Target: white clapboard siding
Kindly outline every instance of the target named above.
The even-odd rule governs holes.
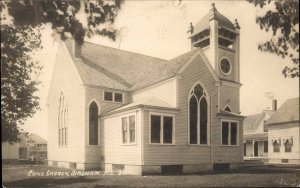
[[[272,125],[268,126],[268,145],[269,143],[268,150],[268,157],[272,159],[298,159],[300,163],[300,152],[299,154],[300,146],[300,139],[299,141],[300,135],[299,122],[295,122],[297,123],[289,123],[278,125]],[[293,143],[291,152],[285,152],[285,147],[283,143],[283,139],[286,138],[290,138],[292,137],[293,139]],[[279,138],[281,139],[280,152],[273,152],[274,147],[271,140],[275,138]]]
[[[59,47],[51,83],[48,99],[48,159],[55,161],[84,162],[84,134],[82,134],[84,131],[84,93],[81,81],[75,68],[69,53],[62,42]],[[68,111],[67,115],[68,119],[68,139],[68,146],[63,148],[64,147],[58,147],[58,112],[59,98],[62,91],[63,91],[66,98]]]
[[[176,89],[177,91],[176,84],[176,79],[174,78],[175,79],[170,79],[157,84],[155,84],[151,86],[146,88],[132,93],[132,98],[133,102],[139,101],[147,98],[154,97],[161,100],[166,102],[174,107],[176,107]]]
[[[104,139],[101,139],[102,143],[101,144],[101,151],[104,157],[104,163],[111,164],[122,164],[141,165],[141,157],[142,159],[141,152],[141,110],[133,110],[135,111],[127,112],[122,114],[116,115],[109,117],[105,117],[101,122],[101,137]],[[132,115],[135,115],[136,119],[136,144],[122,144],[122,117],[128,117]]]

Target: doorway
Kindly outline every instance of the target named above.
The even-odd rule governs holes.
[[[255,141],[254,144],[254,157],[258,157],[258,141]]]

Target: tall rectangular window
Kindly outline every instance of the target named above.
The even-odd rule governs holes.
[[[173,142],[173,133],[174,129],[173,124],[173,117],[171,116],[155,115],[151,115],[151,133],[150,137],[151,139],[151,143],[170,144],[174,143]]]
[[[280,144],[276,142],[274,143],[273,144],[273,152],[280,152]]]
[[[160,143],[160,138],[161,124],[160,126],[161,121],[161,117],[156,115],[151,115],[151,143]]]
[[[229,143],[228,144],[229,129],[229,122],[222,122],[222,145],[228,145]]]
[[[237,122],[223,121],[222,122],[222,145],[237,145],[238,141],[238,124]]]
[[[127,127],[128,129],[127,122],[127,117],[123,117],[122,120],[122,137],[123,143],[127,143],[127,129],[128,131]]]
[[[231,125],[231,145],[237,145],[237,123],[232,122]]]
[[[172,143],[173,125],[172,127],[173,122],[173,118],[171,117],[163,117],[163,142],[165,143],[169,143],[171,144]]]
[[[129,123],[130,137],[130,143],[134,143],[135,141],[135,116],[129,116]]]
[[[268,153],[268,141],[264,141],[264,152],[267,153]]]

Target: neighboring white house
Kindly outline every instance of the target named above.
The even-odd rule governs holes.
[[[243,164],[243,121],[244,117],[240,115],[240,37],[239,32],[240,28],[237,22],[233,23],[217,11],[214,4],[209,13],[194,26],[190,37],[192,49],[188,52],[170,60],[161,59],[85,42],[81,45],[70,39],[60,43],[47,102],[48,108],[48,133],[49,137],[48,152],[49,165],[53,166],[86,169],[101,168],[107,170],[115,170],[122,169],[127,174],[163,173],[169,171],[194,172],[211,170],[218,167],[237,168]]]
[[[300,132],[299,109],[299,98],[293,98],[285,101],[279,109],[272,115],[270,119],[265,122],[268,127],[268,132],[269,150],[268,155],[269,159],[269,163],[279,163],[296,164],[300,164]]]
[[[276,110],[277,106],[277,101],[273,99],[273,105],[272,110],[263,110],[260,114],[256,114],[252,115],[246,117],[243,123],[244,129],[243,137],[244,147],[244,159],[266,159],[268,156],[268,128],[265,124],[265,123],[272,115]]]

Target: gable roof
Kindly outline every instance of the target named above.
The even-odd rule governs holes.
[[[20,146],[27,147],[27,143],[43,144],[47,144],[47,141],[45,139],[34,133],[21,133],[18,137],[20,141],[18,142],[20,142]]]
[[[256,114],[247,116],[244,120],[243,125],[244,131],[251,131],[256,129],[258,125],[259,120],[260,120],[262,115],[263,115],[261,112],[260,114]]]
[[[125,111],[132,109],[143,107],[156,108],[169,110],[174,111],[179,111],[179,109],[174,107],[168,103],[167,103],[164,101],[155,97],[149,97],[144,99],[128,104],[123,106],[108,112],[100,115],[100,117],[103,117],[117,113]]]
[[[278,124],[288,122],[299,121],[299,97],[297,98],[292,98],[285,101],[277,111],[273,114],[269,120],[267,120],[266,124]]]
[[[73,57],[74,63],[84,84],[90,85],[99,86],[128,91],[135,91],[175,76],[180,68],[193,57],[197,54],[202,49],[195,49],[181,55],[168,61],[161,59],[113,48],[99,45],[87,42],[84,42],[81,48],[81,58],[79,59]],[[65,42],[67,48],[72,57],[72,41],[72,39],[67,39]]]

